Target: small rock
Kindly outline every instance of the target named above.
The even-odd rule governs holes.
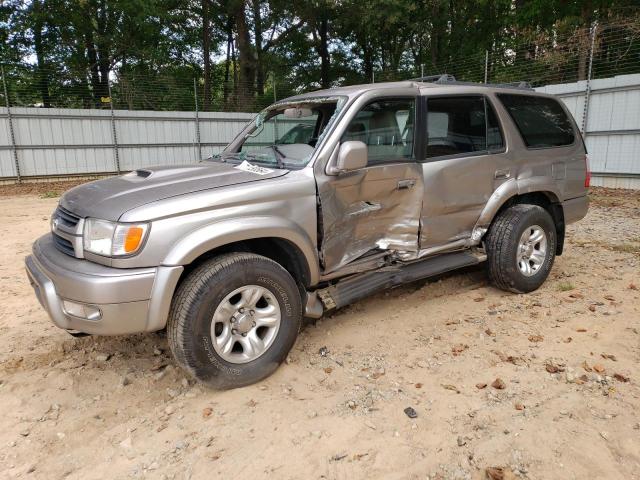
[[[108,361],[111,357],[111,355],[109,354],[98,354],[97,356],[96,354],[95,360],[99,362],[104,362]]]
[[[164,409],[165,414],[170,415],[174,413],[175,412],[175,408],[173,406],[169,405]]]
[[[131,382],[129,378],[126,375],[121,377],[119,382],[119,386],[124,387],[130,384]]]
[[[408,407],[404,409],[404,413],[410,418],[413,419],[417,418],[418,415],[415,409],[411,407]]]
[[[506,384],[505,383],[502,379],[498,378],[497,378],[492,382],[491,386],[496,389],[501,390],[506,388]]]
[[[156,348],[154,348],[153,353],[153,355],[158,356],[162,355],[162,351],[160,349]]]
[[[21,436],[25,437],[29,436],[30,432],[29,430],[23,430],[19,432]]]
[[[457,445],[460,447],[464,446],[466,444],[466,440],[461,436],[458,436],[457,439]]]
[[[319,353],[322,357],[326,357],[328,355],[329,351],[327,347],[325,346],[324,346],[319,349]]]
[[[57,432],[57,436],[60,440],[64,439],[66,435],[64,434],[66,433],[61,432]]]

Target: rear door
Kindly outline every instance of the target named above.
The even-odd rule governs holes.
[[[503,131],[491,102],[485,95],[472,95],[427,96],[426,143],[426,158],[422,165],[424,180],[424,193],[421,220],[420,247],[427,248],[446,244],[469,236],[484,207],[496,188],[516,175],[513,162],[506,153]]]
[[[416,118],[416,95],[372,99],[356,110],[341,133],[340,142],[357,140],[365,143],[368,148],[368,165],[360,170],[319,178],[318,185],[321,219],[320,230],[320,253],[325,273],[333,272],[368,253],[379,250],[417,251],[419,223],[422,200],[422,172],[415,158],[414,134]]]

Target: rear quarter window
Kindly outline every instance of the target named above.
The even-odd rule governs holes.
[[[557,100],[551,98],[522,95],[498,94],[499,99],[515,123],[527,147],[532,148],[541,148],[556,147],[573,144],[576,136],[572,123],[564,110]]]

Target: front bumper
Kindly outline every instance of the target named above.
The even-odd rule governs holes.
[[[38,299],[51,318],[55,325],[63,329],[101,335],[116,335],[158,330],[165,327],[171,299],[183,267],[165,267],[122,269],[108,267],[66,255],[55,248],[51,234],[47,234],[33,244],[32,254],[24,259],[28,277]],[[68,314],[65,310],[63,304],[64,299],[98,308],[101,314],[95,321]]]

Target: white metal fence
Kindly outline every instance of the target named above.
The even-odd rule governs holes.
[[[170,112],[115,110],[57,109],[19,108],[0,108],[0,180],[35,177],[85,175],[126,171],[149,165],[189,163],[217,152],[237,134],[242,127],[254,117],[255,113]],[[589,153],[594,185],[622,188],[640,188],[640,73],[573,83],[544,86],[536,90],[557,94],[568,105],[584,135]]]
[[[619,188],[629,188],[640,189],[640,74],[633,74],[579,82],[545,86],[535,90],[557,95],[562,99],[574,116],[583,133],[589,154],[590,166],[593,172],[592,185]]]
[[[107,110],[18,108],[11,108],[10,117],[7,108],[0,108],[0,179],[57,176],[115,173],[152,165],[189,163],[217,152],[233,138],[248,121],[255,117],[253,113],[181,112],[131,111]]]

